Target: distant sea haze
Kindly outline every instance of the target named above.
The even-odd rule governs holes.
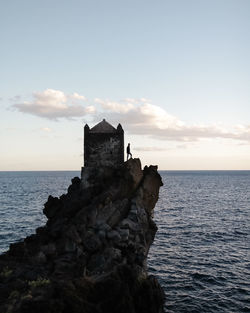
[[[155,220],[159,229],[150,251],[148,263],[150,272],[158,277],[166,293],[166,312],[250,312],[250,171],[160,171],[164,184],[160,191],[160,198],[155,209]],[[0,172],[0,252],[6,251],[10,243],[15,242],[35,232],[36,228],[46,223],[46,217],[42,214],[43,205],[47,199],[48,195],[59,196],[67,191],[71,178],[81,175],[79,171],[63,171],[37,172]]]

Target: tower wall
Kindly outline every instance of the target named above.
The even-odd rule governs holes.
[[[114,167],[119,165],[124,162],[124,131],[119,123],[118,127],[111,132],[91,132],[91,129],[89,129],[88,125],[85,125],[84,132],[84,167],[94,167],[107,166]]]

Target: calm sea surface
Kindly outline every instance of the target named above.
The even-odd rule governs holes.
[[[161,171],[164,184],[160,192],[160,198],[155,209],[155,220],[159,229],[149,255],[149,270],[158,277],[166,292],[166,312],[250,312],[250,171]],[[46,220],[42,213],[43,204],[46,202],[48,195],[58,196],[66,192],[72,178],[81,174],[76,171],[62,171],[58,172],[0,172],[0,253],[7,250],[9,244],[35,232],[35,228],[44,224]]]

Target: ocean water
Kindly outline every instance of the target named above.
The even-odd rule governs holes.
[[[158,226],[158,231],[153,245],[150,250],[148,261],[149,271],[157,276],[166,293],[166,312],[250,312],[250,171],[160,171],[164,184],[160,191],[160,198],[155,209],[155,214],[154,218]],[[17,241],[35,232],[36,228],[46,223],[46,218],[42,213],[43,204],[46,202],[48,195],[58,196],[66,192],[72,178],[81,174],[76,171],[61,171],[59,172],[0,172],[0,253],[6,251],[10,243]]]
[[[149,263],[151,271],[156,274],[165,290],[166,296],[166,312],[250,312],[250,171],[219,171],[181,172],[161,172],[164,184],[161,190],[155,213],[155,220],[159,228],[155,241],[151,249]]]

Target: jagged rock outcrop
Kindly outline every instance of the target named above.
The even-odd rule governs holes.
[[[82,181],[77,177],[73,179],[67,193],[58,198],[49,196],[43,211],[48,218],[46,225],[37,229],[36,234],[28,237],[21,242],[12,244],[7,252],[0,256],[0,312],[12,313],[16,312],[25,313],[33,312],[60,313],[74,312],[91,313],[115,312],[126,313],[153,312],[158,313],[163,311],[164,294],[156,278],[147,274],[147,255],[154,238],[157,228],[152,218],[153,210],[158,198],[159,188],[162,182],[156,166],[145,167],[142,172],[140,159],[130,159],[117,169],[111,168],[83,168]]]

